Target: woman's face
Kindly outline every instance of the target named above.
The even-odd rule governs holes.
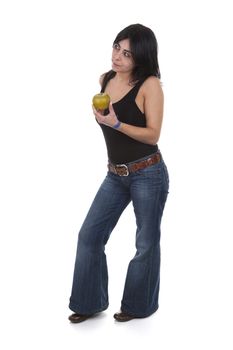
[[[134,67],[134,63],[131,51],[130,50],[130,46],[129,39],[125,39],[117,43],[113,44],[112,59],[112,67],[113,71],[121,73],[131,73]]]

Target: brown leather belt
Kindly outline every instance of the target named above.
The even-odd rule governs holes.
[[[126,164],[118,164],[116,165],[109,163],[108,166],[109,171],[120,176],[127,176],[131,173],[145,168],[149,166],[153,165],[161,161],[161,157],[160,153],[156,153],[156,154],[146,159],[134,163]]]

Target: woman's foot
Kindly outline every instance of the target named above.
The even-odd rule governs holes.
[[[67,318],[71,321],[69,322],[75,323],[79,323],[84,321],[91,317],[93,315],[83,315],[76,313],[75,313],[71,315]]]
[[[138,318],[138,317],[130,315],[124,312],[120,311],[120,312],[115,313],[113,317],[116,318],[114,319],[120,322],[126,322],[136,318]]]

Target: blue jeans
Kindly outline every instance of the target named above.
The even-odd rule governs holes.
[[[108,276],[105,247],[110,235],[122,213],[129,203],[132,202],[136,218],[136,254],[129,263],[121,306],[121,310],[129,314],[139,317],[145,317],[150,315],[158,309],[158,305],[160,274],[160,227],[162,215],[168,192],[169,184],[169,179],[166,166],[162,158],[160,162],[141,170],[136,171],[125,177],[109,172],[100,187],[92,204],[79,233],[71,296],[69,307],[72,311],[82,314],[91,314],[105,310],[108,306]]]

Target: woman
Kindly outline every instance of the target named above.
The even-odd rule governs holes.
[[[162,215],[168,192],[168,172],[157,144],[159,139],[163,115],[163,93],[161,87],[159,66],[157,56],[157,41],[153,32],[148,28],[140,24],[135,24],[127,27],[119,33],[113,43],[112,60],[112,70],[102,75],[100,80],[102,92],[106,92],[111,98],[109,109],[103,113],[92,108],[97,121],[102,129],[106,143],[109,161],[107,175],[100,188],[93,202],[79,233],[77,252],[74,272],[72,292],[69,307],[74,313],[68,319],[74,323],[81,322],[95,314],[108,308],[108,279],[106,259],[104,249],[110,235],[126,206],[132,201],[136,218],[136,254],[130,262],[128,268],[120,311],[113,316],[118,321],[128,321],[134,318],[144,318],[155,312],[158,308],[158,304],[160,273],[160,227]]]

